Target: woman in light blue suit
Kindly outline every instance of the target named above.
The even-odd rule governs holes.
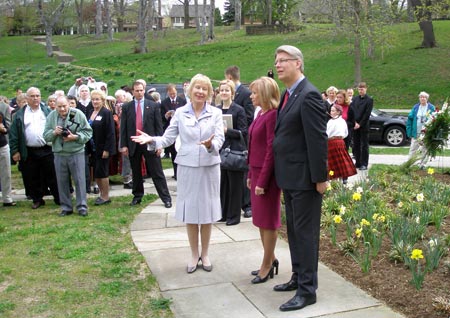
[[[140,131],[138,136],[131,137],[132,140],[141,144],[148,144],[149,149],[160,149],[173,145],[178,135],[181,143],[175,162],[178,166],[177,175],[177,198],[175,219],[186,223],[188,236],[192,254],[187,266],[187,273],[194,273],[201,260],[202,268],[206,271],[212,271],[212,265],[208,255],[209,244],[211,235],[212,223],[218,221],[221,217],[220,186],[220,160],[219,151],[224,141],[224,134],[222,112],[208,103],[213,93],[213,89],[210,79],[204,75],[198,74],[192,78],[187,92],[190,100],[186,105],[177,109],[170,123],[163,136],[159,137],[154,137]],[[199,248],[199,232],[201,244],[201,254]]]

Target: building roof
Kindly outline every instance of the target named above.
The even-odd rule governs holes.
[[[170,10],[169,16],[172,17],[184,17],[184,5],[173,5]],[[189,17],[192,18],[196,17],[195,12],[195,6],[193,5],[189,5]],[[204,5],[198,5],[198,13],[201,17],[202,16],[203,10]],[[206,8],[207,15],[209,15],[210,5],[206,5],[205,10]]]

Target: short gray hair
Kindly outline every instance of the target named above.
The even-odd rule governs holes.
[[[300,68],[300,70],[303,74],[304,72],[304,61],[302,52],[296,47],[289,45],[283,45],[281,46],[280,46],[276,49],[275,56],[278,54],[283,52],[288,54],[289,55],[293,58],[300,60],[302,62]]]
[[[422,96],[426,97],[427,101],[429,98],[429,94],[424,91],[423,91],[419,93],[418,97],[420,98]]]

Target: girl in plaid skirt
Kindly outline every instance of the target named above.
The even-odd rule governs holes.
[[[348,177],[357,174],[356,168],[346,148],[344,139],[348,134],[347,122],[342,117],[342,107],[336,104],[330,107],[330,119],[327,124],[328,146],[328,170],[330,179],[341,178],[346,181]]]

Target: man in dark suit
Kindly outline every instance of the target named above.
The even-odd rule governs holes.
[[[286,86],[278,112],[273,145],[276,182],[283,191],[285,202],[287,230],[293,273],[290,282],[274,286],[274,291],[286,291],[297,290],[296,295],[291,299],[279,307],[281,311],[297,310],[316,302],[316,298],[319,243],[322,196],[327,187],[327,136],[326,132],[327,118],[321,95],[317,89],[306,79],[303,73],[304,69],[303,55],[299,49],[293,46],[283,45],[276,50],[275,65],[279,78]]]
[[[367,170],[369,158],[369,149],[370,117],[373,107],[373,100],[367,93],[367,86],[365,82],[358,83],[358,89],[359,95],[354,98],[351,105],[355,115],[355,125],[353,131],[353,144],[352,151],[355,158],[355,166],[360,170]]]
[[[162,127],[160,107],[157,104],[144,98],[145,89],[145,85],[137,81],[133,85],[133,92],[134,100],[122,106],[122,113],[120,127],[120,138],[121,150],[123,154],[129,156],[132,170],[133,186],[132,192],[134,196],[131,205],[140,204],[144,194],[143,179],[141,172],[141,164],[142,156],[144,156],[147,171],[150,175],[157,191],[166,208],[172,207],[171,199],[161,162],[160,153],[147,151],[147,145],[141,145],[136,143],[131,140],[131,136],[137,135],[137,129],[143,131],[152,136],[161,136],[163,132]]]
[[[238,66],[233,65],[229,67],[225,70],[225,78],[230,80],[234,82],[235,86],[235,94],[233,102],[243,107],[245,111],[247,120],[247,127],[249,127],[252,122],[254,118],[254,106],[250,97],[251,93],[249,89],[240,82],[240,70]],[[252,216],[250,197],[250,192],[248,188],[246,183],[247,177],[247,173],[245,171],[243,181],[244,185],[244,189],[242,199],[242,205],[241,207],[244,212],[244,217],[247,218],[253,217]]]
[[[164,132],[169,125],[172,117],[174,113],[177,108],[185,105],[186,101],[184,98],[177,96],[177,90],[175,84],[168,84],[167,89],[167,96],[161,103],[161,111],[163,127]],[[174,173],[173,179],[174,177],[176,180],[177,171],[177,163],[176,165],[175,160],[177,153],[174,144],[164,149],[168,154],[170,153],[171,160],[173,165]]]

